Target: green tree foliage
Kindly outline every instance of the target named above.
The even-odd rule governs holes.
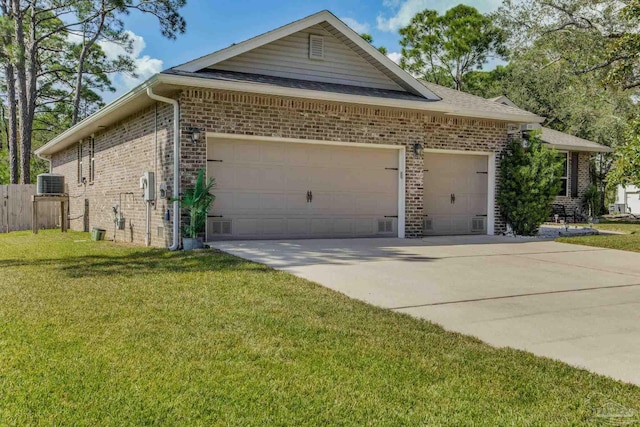
[[[20,182],[31,183],[32,151],[45,141],[44,137],[52,133],[58,133],[103,105],[100,92],[112,90],[110,75],[117,72],[134,73],[133,61],[126,55],[109,59],[99,45],[103,42],[116,43],[130,53],[132,42],[122,20],[125,15],[138,12],[157,18],[162,36],[172,39],[185,31],[186,23],[178,12],[185,4],[187,0],[78,0],[70,1],[48,0],[0,0],[0,68],[2,72],[0,97],[5,99],[7,124],[4,133],[8,137],[10,181],[18,182],[17,163],[20,163]],[[60,114],[68,114],[69,120],[64,119]],[[63,120],[51,121],[55,117]]]
[[[537,135],[531,134],[527,142],[519,141],[512,141],[507,148],[500,166],[500,188],[497,199],[502,215],[515,234],[527,236],[536,234],[541,224],[548,219],[551,213],[551,204],[561,188],[560,178],[563,166],[556,152],[543,144]]]
[[[634,185],[640,187],[640,119],[635,119],[632,123],[626,135],[625,143],[618,147],[615,153],[614,167],[608,177],[608,182],[613,186],[620,184],[625,185]]]
[[[465,89],[465,76],[473,70],[481,69],[490,56],[505,58],[507,53],[504,43],[506,39],[506,33],[496,25],[491,17],[480,14],[474,7],[458,5],[440,16],[436,10],[425,10],[417,14],[408,25],[400,30],[402,51],[401,66],[411,73],[431,82],[461,90]]]
[[[565,61],[576,74],[594,73],[601,82],[623,89],[640,87],[640,35],[637,28],[640,23],[640,0],[505,0],[497,15],[503,27],[508,28],[511,34],[510,41],[513,50],[526,49],[534,43],[552,41],[562,48],[556,49],[557,60]]]

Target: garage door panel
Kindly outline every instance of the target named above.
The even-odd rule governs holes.
[[[338,235],[354,235],[354,224],[356,220],[352,218],[336,218],[333,223],[334,229],[334,233]]]
[[[451,199],[450,194],[442,195],[444,194],[435,194],[431,193],[430,198],[429,196],[425,208],[426,209],[425,213],[429,215],[447,215],[452,214],[453,206],[451,203]]]
[[[288,166],[283,171],[285,178],[285,188],[288,190],[298,190],[306,192],[309,188],[308,179],[309,178],[307,172],[308,168],[300,166]]]
[[[234,153],[235,149],[233,144],[223,143],[225,144],[219,144],[208,146],[208,160],[214,160],[232,162],[234,161],[235,157]]]
[[[306,193],[300,192],[288,192],[286,195],[286,209],[288,213],[295,214],[305,214],[309,212],[311,208],[306,200]]]
[[[246,236],[252,236],[262,234],[259,229],[259,224],[261,221],[257,218],[233,218],[233,233],[241,237]]]
[[[484,173],[488,170],[488,157],[478,155],[425,153],[425,169],[429,170],[424,174],[424,211],[431,223],[431,229],[425,229],[425,234],[474,234],[478,232],[472,229],[473,219],[481,215],[486,215],[487,207],[488,181],[488,174]],[[453,204],[451,195],[455,196]]]
[[[236,142],[232,141],[223,143],[232,147],[232,157],[228,159],[223,158],[224,162],[237,163],[261,163],[261,156],[260,145],[255,143],[240,141]]]
[[[285,150],[286,159],[286,163],[290,166],[300,166],[305,167],[308,165],[309,157],[309,151],[307,147],[303,144],[289,144],[292,145]]]
[[[389,235],[378,233],[378,220],[387,215],[398,215],[398,171],[384,170],[398,166],[398,150],[266,142],[224,141],[214,140],[208,142],[208,159],[215,155],[223,157],[223,162],[208,162],[208,176],[217,177],[218,181],[214,192],[218,197],[212,209],[212,215],[223,216],[225,221],[232,221],[232,234],[217,238],[339,237]],[[397,233],[397,219],[393,219],[393,233]],[[307,191],[312,191],[312,202],[307,201]]]
[[[242,189],[266,189],[261,186],[261,171],[246,164],[241,164],[237,165],[231,164],[226,164],[219,170],[224,171],[231,169],[233,172],[233,177],[231,183],[226,179],[222,182],[218,182],[217,188]],[[216,177],[218,172],[214,172],[214,176]],[[226,175],[226,171],[221,173]]]
[[[485,194],[475,194],[469,196],[469,212],[475,215],[487,215],[487,202]]]
[[[274,236],[285,234],[287,229],[287,221],[283,218],[266,218],[262,220],[263,226],[263,230],[262,230],[265,235],[276,235]]]
[[[424,233],[427,235],[432,235],[453,234],[452,217],[448,215],[429,215],[427,218],[430,223],[431,229],[425,229]]]
[[[266,190],[277,189],[281,189],[285,188],[286,179],[285,168],[281,167],[270,167],[268,168],[262,168],[258,169],[259,173],[258,172],[259,181],[257,184],[260,188]]]
[[[280,145],[270,144],[264,144],[260,146],[261,154],[261,162],[267,164],[279,164],[281,165],[286,163],[286,158],[285,151],[284,147]]]
[[[309,234],[309,220],[306,218],[287,218],[287,235],[292,236],[303,236]]]
[[[261,193],[259,197],[260,202],[259,205],[259,209],[263,211],[270,213],[286,213],[287,201],[288,195],[283,193]]]

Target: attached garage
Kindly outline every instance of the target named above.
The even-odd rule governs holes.
[[[401,177],[403,152],[399,146],[365,146],[285,141],[272,138],[255,139],[224,136],[207,138],[207,175],[215,180],[215,201],[207,222],[207,240],[234,239],[337,238],[358,237],[402,237],[404,218],[399,221],[400,199],[398,194],[404,194],[404,181]]]
[[[489,156],[485,154],[474,155],[462,154],[450,154],[431,152],[426,152],[424,162],[424,235],[487,234],[489,221],[489,191]]]

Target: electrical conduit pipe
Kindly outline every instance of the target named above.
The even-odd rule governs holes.
[[[173,141],[174,149],[173,182],[173,241],[172,245],[168,249],[173,252],[178,249],[180,244],[180,206],[178,200],[180,196],[180,173],[179,169],[180,165],[180,126],[179,122],[180,116],[179,105],[178,101],[170,98],[164,97],[154,94],[151,87],[147,87],[147,95],[152,99],[160,102],[172,104],[174,116],[173,121],[174,128],[173,132],[174,142]]]

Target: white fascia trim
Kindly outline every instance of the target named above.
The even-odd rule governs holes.
[[[432,92],[417,80],[380,52],[349,27],[331,13],[325,10],[248,40],[181,65],[174,68],[180,71],[195,72],[211,66],[241,54],[257,48],[326,21],[354,43],[374,58],[417,93],[430,100],[438,100],[442,99]]]
[[[34,154],[39,157],[47,157],[47,151],[62,141],[73,136],[77,132],[83,128],[107,116],[126,104],[141,93],[146,91],[148,87],[152,87],[158,83],[158,75],[155,75],[135,88],[116,99],[95,113],[84,119],[51,140],[36,150]]]
[[[166,84],[214,89],[300,98],[365,105],[371,105],[442,113],[446,115],[468,117],[478,119],[486,119],[526,123],[530,123],[536,119],[543,121],[542,117],[493,113],[473,110],[458,109],[447,104],[442,104],[442,101],[413,101],[354,95],[303,89],[270,86],[261,84],[240,82],[232,82],[196,77],[165,74],[158,74],[158,81]]]

